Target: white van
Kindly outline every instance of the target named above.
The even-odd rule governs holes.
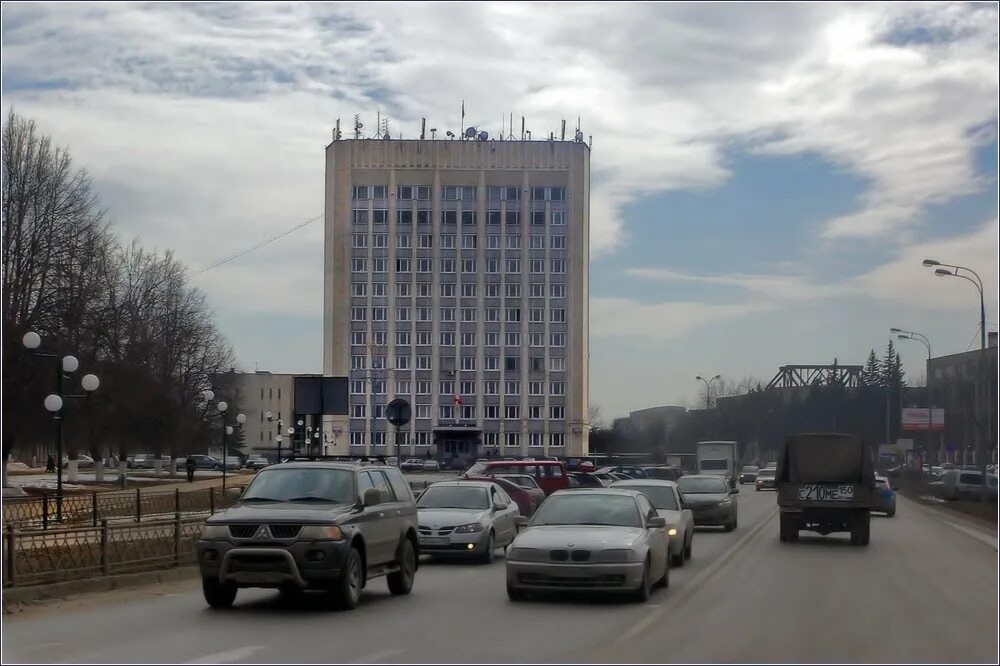
[[[982,479],[981,472],[977,470],[962,470],[952,469],[950,470],[943,470],[941,478],[942,490],[942,496],[946,499],[952,500],[965,499],[974,499],[982,496]],[[987,474],[988,492],[990,497],[995,500],[997,498],[998,480],[996,474]]]

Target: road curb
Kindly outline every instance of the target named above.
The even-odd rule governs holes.
[[[965,514],[922,502],[907,496],[903,495],[904,501],[934,520],[963,533],[997,550],[998,546],[998,537],[995,524]]]
[[[79,580],[63,581],[49,584],[8,588],[3,591],[3,613],[9,614],[21,611],[25,607],[47,601],[64,599],[70,596],[141,587],[154,584],[159,584],[190,579],[198,576],[198,566],[186,566],[177,568],[117,575]]]

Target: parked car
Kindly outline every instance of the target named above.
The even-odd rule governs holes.
[[[77,461],[77,469],[86,469],[93,468],[94,464],[94,460],[91,456],[84,454],[78,454],[76,459]],[[68,468],[69,457],[63,458],[63,469]]]
[[[521,486],[504,477],[492,476],[464,476],[465,479],[487,481],[495,483],[502,488],[517,503],[521,516],[531,517],[545,498],[545,493],[537,485],[533,488]]]
[[[750,483],[754,483],[756,480],[760,469],[756,466],[745,466],[740,470],[739,477],[739,484]]]
[[[983,489],[981,472],[977,470],[953,470],[944,470],[941,480],[941,493],[944,498],[949,500],[978,499],[983,497]],[[997,475],[987,473],[987,498],[996,501],[997,497]]]
[[[774,469],[766,468],[759,471],[756,476],[754,483],[756,491],[767,489],[772,490],[776,490],[776,470]]]
[[[588,488],[599,488],[611,486],[611,481],[606,481],[596,474],[581,472],[570,472],[569,475],[571,479],[575,479],[579,483],[579,487]]]
[[[416,471],[423,471],[423,466],[424,460],[417,458],[406,459],[400,466],[401,471],[407,471],[411,472]]]
[[[461,479],[463,480],[435,482],[425,490],[417,501],[419,546],[421,552],[435,556],[448,556],[469,557],[484,563],[492,562],[497,547],[506,548],[516,537],[515,518],[520,515],[518,506],[499,485],[490,482]]]
[[[226,469],[229,471],[238,471],[243,467],[243,463],[240,457],[236,456],[227,456],[225,460],[226,460]]]
[[[437,472],[442,470],[439,462],[435,459],[425,459],[422,463],[422,471],[433,471]]]
[[[875,479],[875,491],[873,497],[872,512],[882,512],[889,517],[894,517],[896,509],[896,503],[895,492],[886,476],[876,474]]]
[[[519,475],[526,474],[534,477],[538,485],[547,495],[558,490],[569,488],[569,483],[564,464],[560,461],[490,461],[483,463],[476,463],[465,474],[469,476],[514,474]]]
[[[392,595],[409,595],[418,566],[417,510],[409,485],[397,468],[333,461],[302,461],[270,466],[255,476],[236,505],[209,518],[203,526],[196,550],[206,602],[214,608],[231,607],[240,588],[255,587],[276,588],[292,592],[305,589],[327,590],[333,603],[342,609],[356,608],[366,581],[385,575]]]
[[[641,479],[643,480],[621,481],[612,484],[611,488],[628,488],[640,491],[650,500],[659,515],[666,520],[666,530],[669,540],[669,551],[671,559],[671,565],[681,567],[692,555],[694,528],[694,520],[692,511],[683,507],[683,499],[675,482],[653,479]]]
[[[646,475],[643,468],[639,466],[629,465],[613,465],[603,467],[597,470],[600,473],[614,473],[621,474],[629,478],[645,478]]]
[[[652,465],[642,467],[643,475],[644,478],[664,480],[671,481],[675,481],[683,475],[683,471],[678,467],[666,465]]]
[[[692,510],[695,526],[723,526],[726,532],[736,529],[738,525],[738,514],[736,498],[731,495],[739,492],[739,488],[731,488],[724,477],[719,475],[685,475],[677,483],[686,507]]]
[[[194,458],[196,465],[196,470],[205,470],[222,471],[222,462],[211,456],[200,454],[194,454],[184,458],[175,458],[175,466],[178,471],[183,471],[186,467],[186,462],[187,458]]]
[[[516,602],[532,592],[578,591],[629,594],[637,602],[647,602],[653,586],[666,587],[669,583],[668,537],[665,531],[666,521],[641,492],[629,489],[604,488],[553,492],[531,519],[519,518],[517,522],[524,527],[509,548],[506,560],[506,581],[508,598]]]
[[[128,469],[142,469],[144,468],[153,469],[153,456],[149,454],[134,454],[126,459]]]
[[[244,468],[258,471],[271,464],[267,458],[263,456],[249,456],[246,461]]]

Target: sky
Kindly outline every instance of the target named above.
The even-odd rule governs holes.
[[[997,176],[998,12],[996,3],[671,3],[304,3],[72,3],[3,3],[2,103],[35,121],[87,169],[121,239],[173,251],[193,272],[323,213],[324,150],[337,118],[348,129],[356,113],[373,133],[377,114],[389,118],[392,136],[417,137],[423,116],[431,127],[458,132],[463,99],[467,123],[498,135],[510,113],[537,137],[559,129],[562,118],[591,138],[590,396],[605,420],[658,404],[697,405],[701,375],[767,382],[782,364],[862,363],[870,349],[884,350],[893,326],[927,334],[935,356],[965,351],[978,345],[978,295],[972,285],[921,266],[924,257],[975,268],[986,283],[988,329],[997,328],[998,234]],[[206,292],[242,369],[316,373],[322,369],[322,222],[316,222],[235,261],[191,277]],[[924,347],[904,340],[898,346],[911,381],[923,379]]]

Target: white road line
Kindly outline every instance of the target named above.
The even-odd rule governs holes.
[[[264,646],[246,646],[216,653],[185,662],[185,664],[203,664],[232,663],[246,658],[264,648],[265,647]]]
[[[992,547],[996,550],[998,549],[998,541],[996,537],[984,533],[949,521],[939,519],[939,521],[976,539]]]
[[[405,650],[399,649],[387,649],[367,655],[355,661],[351,662],[353,664],[361,664],[374,663],[402,653]]]
[[[915,508],[920,512],[936,521],[959,531],[985,544],[990,546],[995,550],[1000,550],[996,533],[991,533],[964,525],[960,524],[957,516],[953,519],[942,510],[929,507],[908,498],[904,498],[905,502]]]
[[[618,644],[631,640],[636,636],[645,631],[653,624],[662,618],[665,613],[671,610],[691,596],[698,590],[702,581],[709,577],[714,575],[730,561],[748,542],[759,534],[770,524],[772,519],[779,513],[776,507],[762,518],[759,523],[704,569],[689,582],[685,581],[684,589],[678,595],[668,596],[666,608],[649,614],[617,639],[613,643]]]

